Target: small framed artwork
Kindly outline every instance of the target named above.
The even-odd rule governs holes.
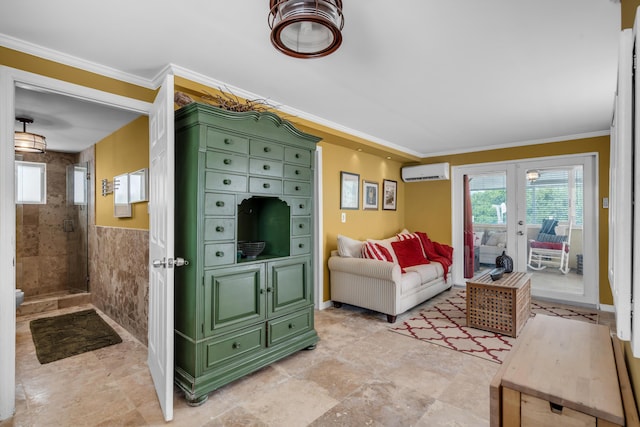
[[[341,172],[341,176],[340,209],[352,209],[356,210],[359,209],[359,174],[357,174],[346,172]]]
[[[397,181],[392,180],[388,180],[384,179],[383,182],[383,210],[396,210],[397,196]]]
[[[363,210],[378,210],[378,182],[364,181],[363,179]]]

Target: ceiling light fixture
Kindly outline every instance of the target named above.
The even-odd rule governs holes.
[[[44,153],[46,149],[46,140],[44,136],[32,133],[26,132],[26,123],[33,123],[33,119],[22,117],[16,117],[16,120],[23,124],[23,132],[15,131],[14,136],[14,147],[15,151],[37,153]]]
[[[526,177],[529,182],[532,183],[539,179],[540,175],[539,171],[535,170],[530,170],[526,172]]]
[[[268,20],[269,25],[272,30],[271,35],[271,41],[278,50],[287,55],[298,58],[310,58],[326,56],[337,50],[342,41],[341,31],[344,25],[344,18],[342,12],[342,0],[270,0],[270,10]]]

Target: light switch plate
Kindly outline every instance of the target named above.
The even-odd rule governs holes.
[[[346,213],[342,212],[344,213],[341,213],[341,221],[342,223],[346,223]]]

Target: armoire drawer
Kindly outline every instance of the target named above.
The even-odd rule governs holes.
[[[249,356],[263,349],[266,345],[266,337],[264,324],[254,326],[238,331],[223,336],[219,338],[215,338],[203,343],[204,361],[203,371],[214,368],[218,365],[232,363],[236,359]]]
[[[282,194],[282,182],[281,180],[250,177],[249,182],[249,189],[250,193],[269,194]]]
[[[311,329],[312,325],[312,314],[310,309],[305,309],[304,311],[291,314],[282,317],[269,322],[269,332],[268,334],[269,346],[275,345],[279,343],[287,340],[296,335],[304,333]]]
[[[251,156],[254,156],[277,160],[283,161],[284,149],[281,145],[267,142],[252,140],[250,143],[250,148],[249,152]]]
[[[207,131],[207,147],[220,149],[233,152],[245,154],[249,153],[249,143],[248,139],[237,136],[231,135],[209,128]]]
[[[222,170],[230,172],[246,173],[248,169],[248,158],[245,156],[214,151],[206,151],[206,160],[205,164],[206,168]]]
[[[292,223],[291,234],[294,236],[307,235],[311,234],[310,225],[310,217],[298,217],[292,219]]]
[[[305,254],[310,253],[311,247],[311,242],[310,237],[298,237],[291,239],[291,248],[290,252],[292,256]]]
[[[306,181],[310,181],[311,177],[311,169],[307,167],[308,168],[292,165],[284,165],[284,178],[300,180]]]
[[[311,203],[310,199],[293,199],[291,203],[291,214],[295,216],[300,215],[310,215],[311,211]]]
[[[237,254],[234,243],[225,243],[223,244],[205,244],[204,249],[204,268],[230,264],[234,264]]]
[[[285,162],[299,164],[307,167],[311,167],[311,151],[302,149],[298,149],[289,147],[285,147]]]
[[[205,189],[210,190],[217,190],[233,192],[247,192],[247,178],[246,176],[224,173],[207,171],[205,174]]]
[[[252,158],[249,162],[249,173],[253,175],[257,175],[275,177],[282,177],[283,171],[283,166],[282,162],[263,159],[256,159]]]
[[[235,199],[235,195],[231,194],[216,193],[206,192],[204,198],[205,196],[204,207],[205,205],[204,214],[207,215],[235,215],[236,211]]]
[[[235,219],[231,218],[206,218],[204,225],[204,241],[221,240],[230,240],[234,238],[235,234]]]
[[[284,194],[288,195],[303,196],[311,196],[311,187],[310,183],[306,182],[288,181],[284,181]]]

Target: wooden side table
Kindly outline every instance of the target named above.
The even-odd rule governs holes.
[[[530,274],[519,272],[505,273],[501,279],[493,281],[489,272],[475,279],[467,281],[466,316],[467,326],[490,331],[516,337],[530,316],[531,291],[530,286]]]
[[[494,378],[490,386],[491,426],[534,426],[539,427],[554,426],[625,426],[625,417],[613,348],[608,326],[544,315],[538,315],[530,320],[507,359]]]

